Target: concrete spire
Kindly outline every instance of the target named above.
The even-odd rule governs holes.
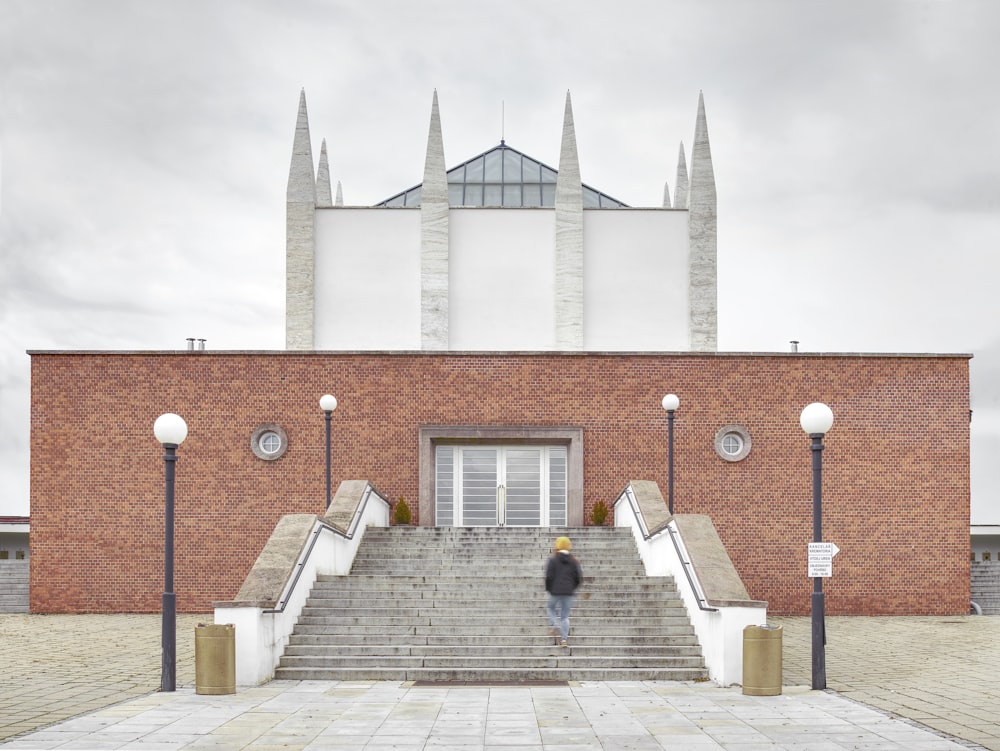
[[[663,208],[671,209],[671,204],[669,187],[669,183],[665,181],[664,185],[663,200]]]
[[[675,184],[675,194],[673,204],[673,208],[680,209],[684,209],[688,208],[688,176],[683,143],[682,141],[679,146],[677,168]]]
[[[338,179],[337,183],[335,205],[339,207],[344,205],[343,192],[341,183]]]
[[[315,179],[305,92],[302,88],[300,96],[287,191],[287,202],[310,202],[315,203]]]
[[[713,351],[717,349],[717,197],[703,96],[700,92],[691,164],[690,192],[688,197],[689,213],[690,262],[689,269],[689,327],[692,351]]]
[[[314,171],[305,92],[303,88],[300,97],[287,189],[286,218],[286,349],[312,349],[314,345],[314,281],[316,182]]]
[[[317,207],[332,207],[332,197],[326,140],[323,138],[317,174],[316,186],[317,202]]]
[[[567,90],[559,165],[555,194],[555,345],[558,350],[582,350],[584,346],[583,259],[583,205],[581,177],[570,94]]]
[[[421,197],[421,348],[428,350],[448,350],[449,343],[449,200],[443,141],[437,94],[436,89],[433,95],[431,116]]]

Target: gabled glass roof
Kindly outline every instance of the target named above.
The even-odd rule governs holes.
[[[477,207],[554,207],[557,171],[511,147],[502,140],[499,145],[447,171],[450,206]],[[583,184],[583,208],[627,208],[626,204]],[[379,207],[420,206],[421,185],[417,185],[375,205]]]

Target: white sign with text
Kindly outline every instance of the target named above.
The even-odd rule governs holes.
[[[832,563],[833,557],[841,550],[833,542],[814,542],[808,544],[808,575],[810,578],[821,577],[832,577]]]

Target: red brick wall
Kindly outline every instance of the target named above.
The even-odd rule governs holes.
[[[323,512],[325,492],[324,420],[317,399],[328,391],[340,400],[333,418],[333,479],[366,478],[390,498],[418,499],[418,430],[421,425],[571,426],[584,428],[585,506],[615,499],[629,479],[654,479],[666,490],[666,421],[659,399],[669,391],[681,396],[675,424],[675,512],[710,514],[753,598],[768,600],[775,614],[807,614],[812,583],[806,574],[807,545],[812,535],[810,442],[797,424],[801,407],[812,401],[828,402],[837,417],[824,450],[824,537],[841,548],[825,586],[828,614],[955,614],[967,612],[969,597],[969,383],[966,357],[925,357],[697,354],[671,355],[556,355],[206,353],[32,353],[31,437],[31,605],[34,612],[157,612],[163,587],[163,452],[152,433],[154,418],[168,410],[183,415],[190,430],[178,453],[176,495],[176,591],[181,612],[208,612],[212,601],[232,598],[282,513]],[[734,464],[720,459],[712,448],[716,430],[730,422],[746,427],[754,444],[748,458]],[[275,462],[258,460],[250,450],[250,434],[262,423],[279,423],[290,437],[287,453]]]

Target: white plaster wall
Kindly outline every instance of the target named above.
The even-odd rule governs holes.
[[[452,210],[450,214],[450,350],[551,350],[554,346],[554,211],[542,209],[469,208]]]
[[[420,210],[353,208],[334,208],[316,210],[315,293],[315,322],[314,347],[318,350],[420,350]]]
[[[449,214],[449,350],[510,351],[554,350],[555,346],[555,211],[548,209],[453,208]],[[325,208],[316,211],[315,300],[315,348],[319,350],[420,350],[420,212],[412,209]],[[688,326],[688,249],[687,212],[655,209],[629,210],[584,211],[584,349],[592,351],[684,351],[690,348]]]
[[[590,210],[584,212],[584,349],[590,351],[684,351],[689,349],[688,316],[688,212],[652,209],[618,210]]]

